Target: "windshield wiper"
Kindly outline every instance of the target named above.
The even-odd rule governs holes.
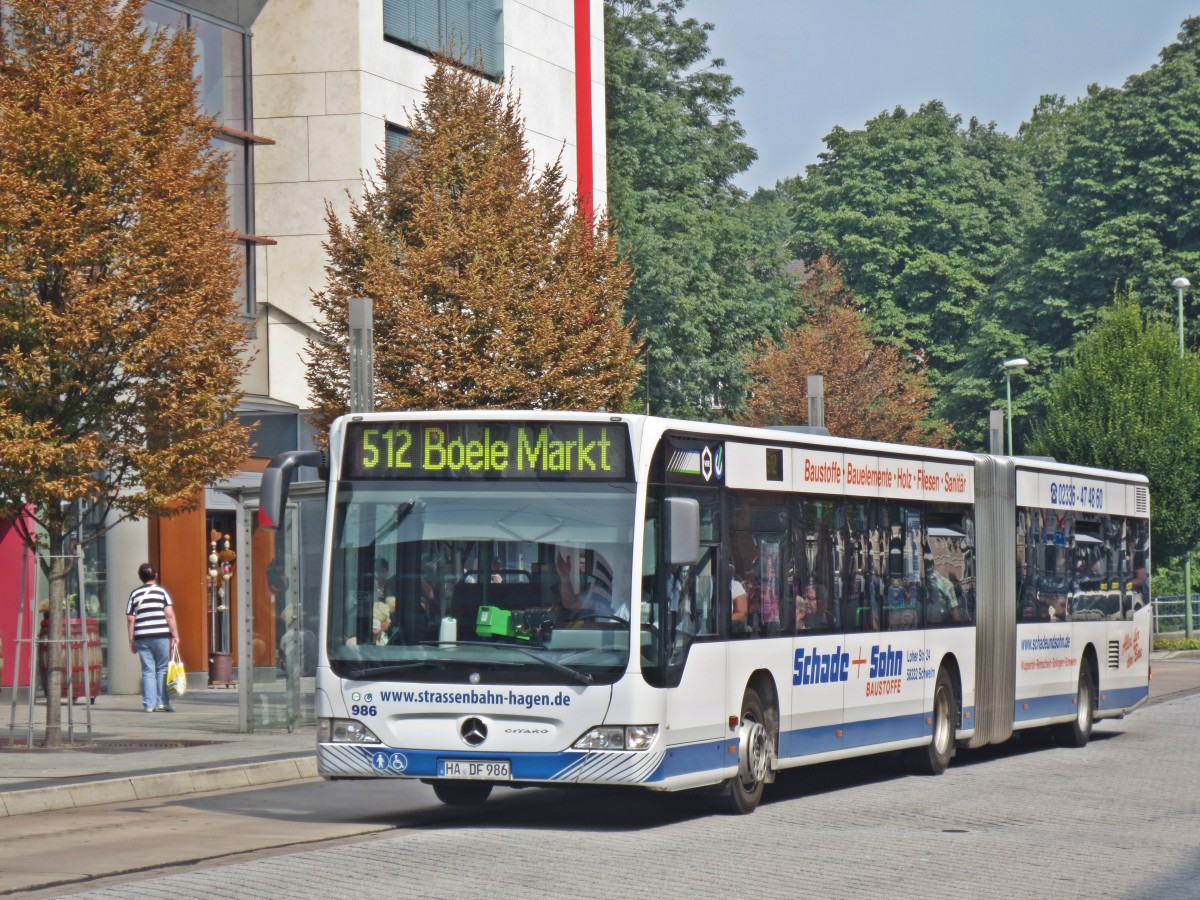
[[[510,649],[516,650],[559,673],[564,674],[585,685],[592,685],[593,679],[591,675],[569,667],[530,651],[527,647],[518,644],[481,641],[422,641],[422,645],[439,646],[447,645],[456,646],[477,646]]]
[[[408,501],[398,506],[393,515],[377,532],[374,539],[376,543],[386,532],[397,530],[402,522],[412,513],[417,504],[416,499],[409,499]]]
[[[444,667],[445,661],[429,659],[409,662],[400,664],[382,664],[374,666],[364,666],[350,671],[347,677],[353,680],[359,680],[368,675],[373,676],[391,674],[395,672],[428,665],[432,665],[436,667]]]

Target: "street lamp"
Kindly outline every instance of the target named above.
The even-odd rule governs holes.
[[[1190,283],[1187,278],[1182,276],[1176,278],[1171,282],[1171,286],[1177,289],[1178,303],[1178,330],[1179,350],[1181,358],[1184,356],[1184,324],[1183,297],[1184,291],[1190,288]]]
[[[1008,455],[1013,456],[1012,409],[1011,380],[1012,373],[1028,366],[1028,360],[1023,358],[1015,358],[1004,361],[1003,366],[1005,370],[1007,403],[1007,433]]]
[[[1191,580],[1191,549],[1185,553],[1184,575],[1185,599],[1184,605],[1185,619],[1185,636],[1191,638],[1193,633]],[[1181,359],[1185,358],[1183,297],[1184,291],[1190,288],[1190,281],[1185,277],[1179,276],[1170,283],[1177,290],[1178,306],[1178,327],[1179,351]]]

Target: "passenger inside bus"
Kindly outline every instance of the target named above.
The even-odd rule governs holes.
[[[1137,553],[1134,558],[1130,602],[1130,614],[1143,606],[1149,605],[1151,601],[1149,580],[1145,554]]]
[[[571,578],[573,569],[571,555],[557,554],[556,569],[559,579],[559,594],[557,607],[561,610],[560,618],[576,618],[587,615],[613,615],[612,600],[612,590],[613,570],[605,558],[597,552],[579,554],[580,587],[577,592]]]
[[[798,630],[823,630],[835,627],[834,617],[829,610],[827,601],[822,598],[814,585],[809,585],[804,592],[804,602],[802,606],[798,606],[796,626]]]
[[[749,598],[747,590],[742,581],[738,579],[730,566],[731,621],[735,632],[742,632],[747,630],[748,626],[749,604]]]
[[[1066,620],[1067,610],[1067,594],[1061,591],[1056,591],[1041,595],[1045,610],[1045,618],[1052,622],[1061,622]]]

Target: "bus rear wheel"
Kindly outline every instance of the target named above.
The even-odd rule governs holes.
[[[921,774],[940,775],[946,770],[955,753],[955,735],[958,718],[958,705],[951,678],[946,669],[941,668],[935,682],[932,715],[932,737],[929,744],[908,751],[908,760],[910,767]]]
[[[1080,669],[1077,696],[1077,705],[1075,718],[1070,722],[1055,726],[1055,735],[1058,741],[1064,745],[1079,748],[1085,747],[1089,740],[1094,720],[1095,696],[1091,662],[1088,658],[1083,658]]]
[[[440,801],[448,805],[461,806],[471,806],[483,804],[488,798],[492,789],[492,784],[487,782],[446,780],[439,780],[431,782],[435,794]]]
[[[742,700],[741,723],[739,729],[739,764],[738,773],[727,781],[722,792],[722,798],[728,811],[737,814],[749,814],[759,805],[770,768],[774,744],[774,736],[770,732],[763,704],[756,690],[748,687]]]

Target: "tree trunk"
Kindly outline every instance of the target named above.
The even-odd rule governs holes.
[[[64,655],[64,645],[56,639],[63,637],[66,591],[66,578],[70,568],[70,561],[63,557],[66,542],[63,523],[53,522],[48,530],[48,558],[46,567],[49,587],[49,604],[46,655],[47,662],[45,684],[47,711],[44,747],[56,748],[62,745],[61,720],[62,666]]]

